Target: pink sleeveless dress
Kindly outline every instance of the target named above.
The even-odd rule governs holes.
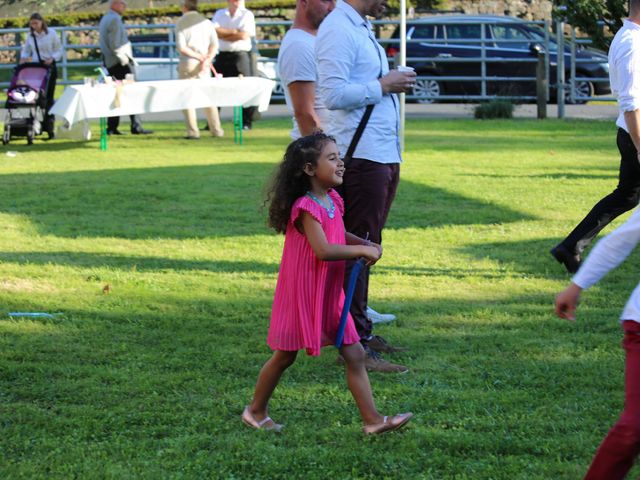
[[[316,356],[320,354],[321,347],[334,344],[345,299],[343,288],[345,269],[345,261],[321,261],[315,255],[306,237],[295,228],[294,223],[305,211],[320,223],[329,243],[345,245],[345,227],[342,218],[344,211],[343,201],[337,192],[329,189],[329,194],[335,205],[335,214],[333,219],[329,218],[328,212],[308,196],[303,196],[294,202],[286,232],[282,261],[280,267],[273,305],[267,342],[271,349],[276,350],[295,351],[305,349],[308,355]],[[360,340],[352,318],[349,313],[344,338],[344,345],[353,344]]]

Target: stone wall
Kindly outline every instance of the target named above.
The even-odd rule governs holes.
[[[448,0],[441,3],[441,8],[449,10],[459,10],[467,14],[485,14],[513,16],[528,20],[542,20],[551,18],[551,2],[536,0]],[[259,9],[254,11],[257,20],[293,19],[294,9]],[[81,44],[98,43],[97,31],[77,31],[70,35],[70,43]],[[176,18],[168,17],[144,18],[129,18],[125,22],[134,24],[149,23],[163,24],[175,22]],[[285,29],[280,26],[271,26],[261,29],[258,34],[263,38],[276,39],[281,38]],[[76,51],[68,50],[68,58],[74,60],[91,56],[97,57],[97,51],[80,50]],[[20,44],[20,38],[15,34],[0,35],[0,42],[8,46]],[[17,55],[13,52],[2,51],[0,55],[0,63],[16,63]],[[378,34],[383,37],[390,36],[394,27],[387,26],[378,29]],[[417,15],[421,15],[418,10]]]
[[[552,1],[542,0],[448,0],[442,4],[444,9],[461,10],[467,14],[481,14],[504,15],[518,17],[527,20],[551,20]]]

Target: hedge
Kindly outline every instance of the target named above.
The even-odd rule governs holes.
[[[55,15],[48,15],[46,18],[48,24],[52,26],[60,26],[58,25],[71,26],[86,23],[98,23],[106,10],[100,12],[66,13]],[[168,16],[180,16],[182,13],[180,6],[175,6],[129,10],[122,16],[125,18],[142,18]],[[295,8],[296,0],[258,0],[249,3],[247,6],[253,9],[278,8]],[[29,17],[0,18],[0,28],[22,28],[27,26]],[[216,3],[207,3],[199,6],[199,11],[203,13],[211,13],[219,9],[227,7],[227,2],[218,2]]]
[[[99,23],[100,19],[104,15],[104,11],[100,12],[72,13],[66,13],[55,15],[48,15],[46,19],[48,24],[52,26],[60,26],[58,25],[70,26],[89,23]],[[143,18],[169,16],[179,17],[182,13],[180,5],[167,7],[151,8],[125,11],[124,18]],[[247,7],[251,9],[294,9],[296,5],[296,0],[255,0],[247,3]],[[28,17],[0,18],[0,28],[23,28],[27,26],[28,22]],[[203,13],[211,13],[219,9],[227,7],[227,2],[218,2],[216,3],[208,3],[199,5],[199,11]],[[397,11],[399,4],[399,0],[389,0],[389,9]],[[411,5],[415,3],[408,0],[407,4]]]

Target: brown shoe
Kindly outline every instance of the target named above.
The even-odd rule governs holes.
[[[401,428],[403,426],[412,418],[413,414],[410,412],[389,417],[385,416],[382,423],[367,425],[363,427],[364,435],[380,434]]]
[[[366,343],[370,348],[378,352],[389,353],[400,352],[408,350],[402,347],[395,347],[391,345],[382,337],[377,335],[373,335],[371,339]]]
[[[392,363],[385,360],[381,357],[379,353],[367,346],[365,349],[366,354],[365,361],[365,367],[367,371],[371,371],[385,373],[405,373],[409,371],[408,367],[401,365]]]

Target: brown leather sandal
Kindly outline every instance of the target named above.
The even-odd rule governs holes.
[[[412,418],[413,414],[410,412],[401,414],[390,417],[384,415],[383,422],[364,426],[363,429],[365,435],[373,435],[380,434],[399,429],[403,426]]]
[[[246,406],[242,414],[242,421],[247,425],[255,429],[269,431],[280,432],[285,425],[275,423],[270,417],[266,417],[260,421],[256,420],[252,413],[250,411],[248,406]]]

